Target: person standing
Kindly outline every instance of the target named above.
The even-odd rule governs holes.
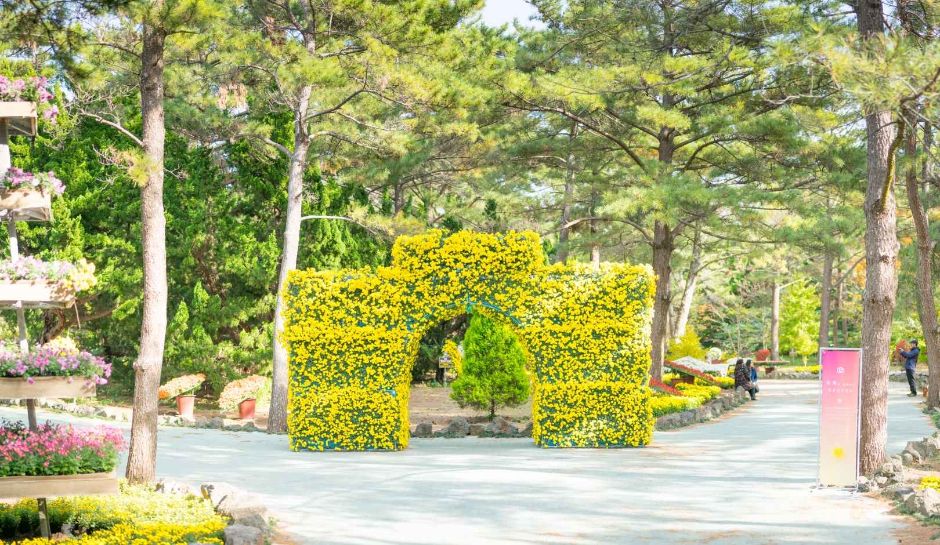
[[[752,399],[756,399],[756,393],[754,390],[754,386],[750,380],[750,373],[745,365],[744,360],[739,358],[736,362],[734,372],[735,388],[741,388],[748,392]]]
[[[917,386],[915,376],[915,371],[918,357],[920,352],[917,339],[910,340],[910,350],[906,351],[902,350],[898,353],[905,359],[904,366],[906,375],[911,392],[908,397],[917,397]]]
[[[756,395],[759,391],[758,378],[758,372],[756,367],[753,363],[751,359],[746,359],[745,364],[752,387],[749,391],[752,400],[756,400]]]

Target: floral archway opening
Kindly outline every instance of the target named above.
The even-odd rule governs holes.
[[[649,407],[649,325],[654,283],[649,267],[605,263],[598,271],[583,265],[547,264],[538,235],[527,231],[490,234],[463,231],[449,236],[438,230],[423,235],[399,238],[394,245],[392,266],[339,271],[291,271],[286,291],[287,313],[283,338],[290,350],[289,417],[290,446],[294,450],[399,450],[407,447],[409,436],[408,405],[411,370],[423,333],[443,319],[480,306],[509,320],[527,351],[533,377],[533,441],[543,447],[616,447],[645,445],[651,440],[654,422]]]

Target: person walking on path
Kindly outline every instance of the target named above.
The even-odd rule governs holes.
[[[918,341],[915,339],[910,341],[911,350],[907,351],[901,350],[900,354],[905,360],[904,367],[911,392],[907,397],[915,397],[918,395],[917,390],[917,386],[915,376],[915,372],[917,361],[920,351],[918,345]]]

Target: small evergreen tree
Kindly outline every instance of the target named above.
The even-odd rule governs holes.
[[[819,319],[819,296],[815,287],[805,279],[801,279],[787,289],[784,293],[782,304],[780,330],[781,347],[784,351],[801,356],[805,364],[807,356],[814,354],[818,351]]]
[[[464,352],[461,373],[452,386],[451,397],[462,407],[469,406],[480,409],[489,409],[490,419],[495,416],[497,406],[514,406],[524,403],[529,397],[529,380],[524,369],[525,354],[516,337],[508,327],[480,314],[473,314],[463,341]]]
[[[673,342],[670,347],[667,357],[673,361],[683,357],[688,356],[701,360],[706,359],[706,351],[701,344],[699,336],[692,327],[687,327],[686,331],[683,336]]]

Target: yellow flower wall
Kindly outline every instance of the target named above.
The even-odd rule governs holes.
[[[576,447],[640,446],[650,442],[654,423],[649,404],[649,323],[654,283],[649,267],[604,264],[598,272],[584,265],[547,265],[539,237],[533,233],[483,234],[463,231],[449,236],[433,230],[425,235],[399,238],[393,249],[393,266],[349,271],[291,271],[286,292],[286,325],[282,336],[290,351],[289,425],[291,448],[298,450],[394,450],[406,448],[409,439],[408,404],[410,373],[422,337],[431,326],[477,307],[502,317],[513,325],[528,354],[527,364],[534,375],[533,438],[541,446]]]

